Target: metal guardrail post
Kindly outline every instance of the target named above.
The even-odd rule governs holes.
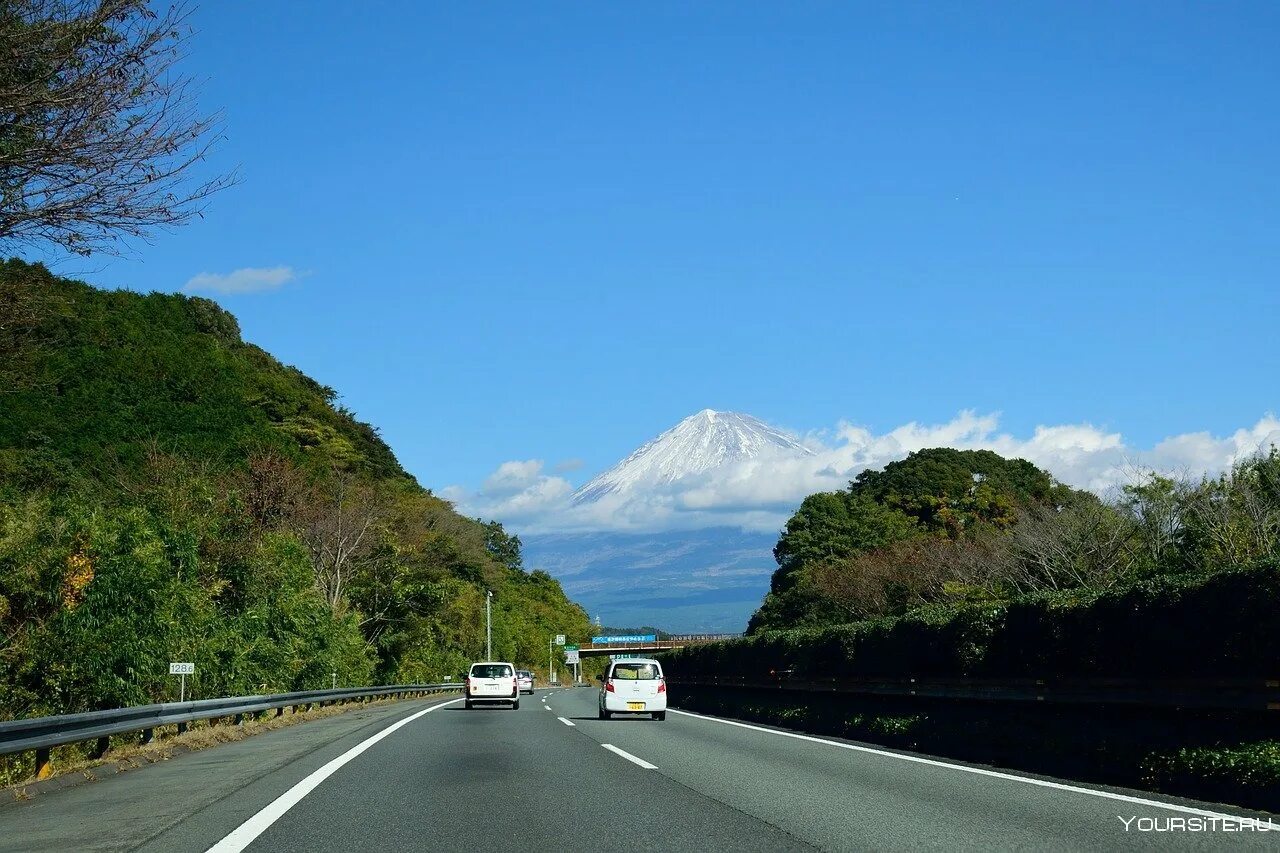
[[[36,780],[43,780],[52,777],[51,749],[47,747],[36,750],[35,760]]]

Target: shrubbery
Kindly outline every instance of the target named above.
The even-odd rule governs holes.
[[[740,640],[682,649],[670,654],[669,668],[674,677],[723,674],[762,679],[773,669],[792,669],[796,677],[867,676],[915,676],[1060,677],[1064,676],[1163,677],[1275,677],[1280,654],[1280,564],[1270,561],[1211,574],[1187,574],[1149,578],[1101,591],[1084,589],[1031,595],[1010,602],[930,606],[905,615],[825,628],[769,632]]]
[[[1198,796],[1215,801],[1241,803],[1272,810],[1280,807],[1280,740],[1262,740],[1227,746],[1207,746],[1184,748],[1171,753],[1158,753],[1148,757],[1144,764],[1144,781],[1159,790]]]

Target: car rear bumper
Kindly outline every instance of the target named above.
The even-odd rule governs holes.
[[[654,696],[633,697],[629,698],[624,696],[620,697],[615,693],[604,692],[602,702],[604,710],[617,713],[648,713],[665,711],[667,707],[667,702],[665,693]],[[638,702],[643,704],[642,708],[630,708],[629,703]]]
[[[473,703],[513,703],[518,701],[518,695],[514,695],[466,695],[466,701]]]

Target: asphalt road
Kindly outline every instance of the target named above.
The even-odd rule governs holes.
[[[462,709],[460,701],[402,703],[291,727],[96,782],[0,806],[0,850],[292,851],[489,850],[900,850],[1108,849],[1148,846],[1200,849],[1274,847],[1280,834],[1216,831],[1140,832],[1184,823],[1221,826],[1215,815],[1248,815],[1241,810],[977,768],[671,711],[664,723],[638,718],[595,719],[595,690],[576,688],[525,696],[519,709]]]

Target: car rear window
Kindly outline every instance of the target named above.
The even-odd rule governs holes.
[[[512,671],[509,666],[499,665],[474,665],[471,669],[471,677],[480,678],[491,678],[512,677]]]
[[[612,677],[616,679],[635,680],[652,680],[660,678],[660,673],[656,664],[648,663],[619,663],[614,666]]]

